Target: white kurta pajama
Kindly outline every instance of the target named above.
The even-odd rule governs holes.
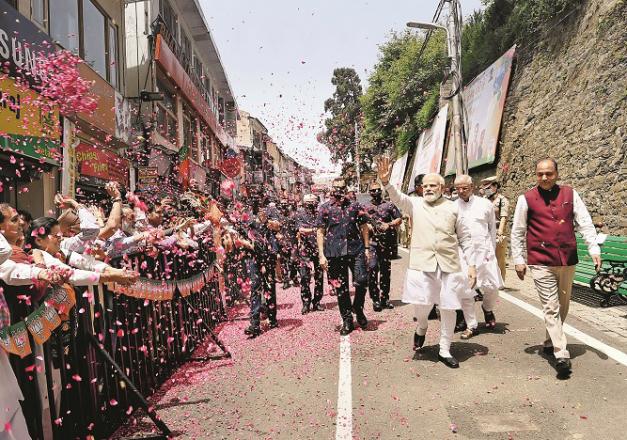
[[[468,202],[461,199],[457,200],[460,215],[471,230],[471,250],[476,265],[477,277],[476,288],[481,289],[483,296],[483,309],[488,312],[493,310],[498,296],[498,292],[504,285],[496,257],[496,224],[493,204],[486,199],[471,195]],[[478,326],[474,311],[474,291],[468,287],[468,293],[462,301],[462,307],[468,327],[473,329]],[[467,268],[463,267],[463,274],[467,273]],[[466,265],[462,259],[462,266]]]
[[[404,213],[410,216],[412,223],[412,234],[409,263],[405,280],[405,286],[402,298],[403,302],[415,305],[415,315],[418,322],[416,333],[422,337],[426,334],[428,326],[428,315],[433,305],[437,303],[440,309],[441,319],[440,344],[440,356],[447,358],[452,356],[449,352],[455,324],[455,310],[461,308],[461,299],[468,294],[468,285],[459,260],[458,247],[462,249],[466,260],[470,265],[474,265],[471,252],[471,237],[469,229],[460,216],[458,206],[454,203],[442,198],[432,203],[427,203],[424,198],[407,196],[391,185],[385,185],[391,199]]]

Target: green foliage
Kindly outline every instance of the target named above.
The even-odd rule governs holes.
[[[369,87],[361,99],[364,117],[364,131],[361,138],[361,149],[368,158],[387,149],[402,154],[414,145],[420,132],[428,126],[438,110],[439,100],[439,88],[447,63],[445,33],[436,31],[430,39],[422,56],[418,61],[418,57],[424,36],[409,32],[395,33],[381,46],[379,59],[369,79]],[[462,74],[466,84],[516,43],[529,51],[542,39],[544,31],[586,0],[484,0],[485,9],[471,14],[466,20],[462,34]]]
[[[352,160],[355,143],[355,122],[359,120],[361,112],[360,98],[362,94],[361,80],[353,68],[338,68],[333,71],[332,84],[337,86],[332,98],[326,100],[324,106],[325,111],[330,115],[325,121],[326,131],[319,136],[319,140],[329,148],[334,162]]]
[[[484,1],[486,8],[481,12],[474,12],[466,21],[462,35],[462,70],[464,78],[469,81],[482,71],[515,44],[522,46],[527,50],[533,49],[538,42],[543,38],[542,32],[570,11],[582,4],[586,0],[488,0]]]
[[[445,37],[442,32],[436,33],[429,41],[421,58],[417,59],[423,43],[423,38],[408,32],[392,34],[390,40],[380,47],[380,57],[369,79],[370,87],[361,99],[364,115],[364,134],[362,138],[362,148],[374,154],[395,147],[401,154],[414,144],[421,129],[425,128],[437,110],[437,101],[439,97],[439,83],[442,78],[444,69],[447,63]]]

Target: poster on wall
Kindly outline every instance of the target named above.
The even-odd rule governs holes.
[[[471,169],[481,165],[493,163],[495,159],[499,133],[511,72],[516,46],[514,46],[489,67],[481,73],[469,84],[463,89],[463,98],[466,118],[465,123],[468,138],[467,143],[468,167]],[[454,149],[448,149],[445,175],[455,174],[455,159]]]
[[[418,174],[439,173],[442,160],[448,114],[448,105],[441,108],[433,122],[432,126],[424,130],[421,134],[417,143],[414,162],[409,183],[409,190],[414,192],[414,179]]]
[[[390,184],[400,189],[402,184],[408,157],[408,153],[406,153],[394,162],[390,178]]]

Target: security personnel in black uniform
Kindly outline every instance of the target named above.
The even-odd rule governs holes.
[[[323,296],[323,290],[324,272],[320,266],[316,241],[318,197],[313,194],[307,194],[304,198],[304,206],[297,212],[296,219],[296,225],[298,241],[299,270],[300,278],[301,297],[303,305],[301,313],[306,315],[310,310],[323,312],[324,308],[320,303]],[[310,283],[312,272],[311,265],[313,265],[314,283],[314,294],[312,299]]]
[[[393,231],[402,223],[402,216],[399,209],[391,202],[383,200],[382,188],[378,182],[373,182],[370,187],[371,202],[365,205],[371,222],[372,231],[371,250],[371,257],[368,264],[369,280],[369,290],[375,312],[380,312],[383,308],[393,309],[394,307],[389,300],[391,277],[391,260],[395,254],[397,243]]]
[[[323,204],[318,210],[317,239],[320,266],[328,272],[328,282],[337,293],[339,309],[343,323],[340,334],[347,335],[354,330],[353,317],[353,311],[362,330],[367,327],[368,321],[363,311],[368,279],[366,264],[369,257],[369,240],[368,217],[362,205],[347,198],[346,193],[346,184],[343,179],[334,179],[331,200]],[[352,272],[355,289],[354,300],[351,305],[348,274],[349,268]]]

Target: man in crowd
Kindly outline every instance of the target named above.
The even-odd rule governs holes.
[[[397,248],[396,238],[392,232],[400,225],[402,220],[400,211],[392,202],[384,201],[380,183],[374,181],[370,187],[371,202],[365,206],[371,221],[371,257],[368,263],[369,290],[375,312],[379,312],[383,309],[394,309],[393,305],[389,300],[391,277],[391,260]]]
[[[296,224],[298,239],[298,249],[300,281],[301,297],[303,305],[301,313],[306,315],[310,310],[323,312],[324,308],[320,303],[323,296],[323,290],[324,272],[320,266],[316,238],[316,233],[318,198],[313,194],[308,194],[304,196],[304,205],[298,213],[296,217]],[[314,293],[312,298],[310,282],[312,273],[311,265],[313,265],[314,285]]]
[[[439,304],[441,319],[441,332],[438,359],[451,368],[459,368],[459,362],[450,354],[450,345],[454,331],[456,316],[455,310],[461,308],[460,297],[466,294],[468,288],[473,288],[476,282],[476,269],[474,260],[471,254],[471,237],[469,229],[462,220],[456,204],[443,198],[444,178],[437,174],[426,174],[423,180],[423,198],[406,196],[389,183],[392,167],[388,157],[379,157],[377,161],[378,176],[393,202],[404,212],[408,213],[412,220],[412,230],[421,232],[412,234],[409,265],[402,301],[415,305],[415,315],[418,323],[414,336],[414,349],[418,350],[423,346],[428,326],[428,317],[434,304]],[[468,264],[468,284],[461,271],[458,247],[461,247]]]
[[[500,193],[500,184],[496,176],[482,180],[482,190],[485,197],[492,202],[495,210],[496,226],[497,230],[496,235],[496,257],[501,274],[502,279],[505,280],[506,274],[507,240],[506,234],[507,220],[509,216],[510,203],[508,199]]]
[[[369,239],[368,218],[363,208],[358,202],[354,202],[347,198],[346,183],[342,178],[333,180],[331,200],[319,207],[317,227],[317,241],[320,267],[328,271],[328,282],[337,293],[339,310],[343,323],[340,331],[340,335],[347,335],[354,330],[353,317],[353,311],[362,330],[367,327],[368,321],[363,310],[368,278],[366,266],[366,261],[369,257]],[[355,296],[352,305],[349,290],[349,281],[348,274],[349,268],[352,272],[355,289]]]
[[[460,215],[470,229],[472,240],[472,250],[476,264],[477,274],[477,287],[481,289],[483,300],[482,308],[484,315],[486,328],[494,328],[496,323],[493,311],[498,295],[498,291],[503,285],[495,253],[496,241],[496,227],[493,203],[485,199],[473,195],[474,187],[472,179],[469,175],[458,175],[454,182],[454,186],[459,196],[457,203]],[[476,334],[478,324],[475,314],[475,308],[474,291],[469,289],[468,294],[461,299],[463,314],[468,327],[461,334],[461,339],[468,339]]]
[[[536,162],[536,186],[519,197],[517,202],[511,235],[512,245],[512,256],[518,277],[523,281],[528,267],[531,274],[542,305],[546,327],[546,339],[544,343],[544,352],[556,358],[556,368],[559,374],[568,375],[571,370],[570,354],[567,349],[567,341],[562,327],[568,312],[575,267],[578,262],[575,230],[581,233],[597,270],[601,269],[600,249],[596,241],[596,231],[586,207],[577,192],[572,187],[556,184],[559,177],[557,162],[550,157]]]

